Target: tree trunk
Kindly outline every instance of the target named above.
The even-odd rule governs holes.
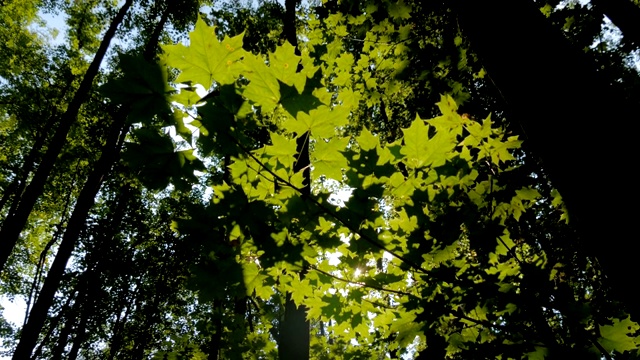
[[[78,356],[80,349],[86,338],[86,327],[88,314],[83,313],[74,338],[72,347],[67,358],[69,360],[76,360]]]
[[[76,325],[77,315],[79,311],[79,306],[83,295],[81,292],[78,296],[74,305],[70,311],[66,315],[66,320],[62,328],[58,337],[58,341],[53,349],[51,357],[52,360],[60,360],[63,358],[63,354],[73,329]]]
[[[145,359],[145,351],[149,349],[153,339],[153,329],[160,323],[159,306],[160,300],[157,294],[152,295],[151,303],[143,306],[139,305],[137,306],[143,314],[144,323],[139,325],[144,326],[143,331],[138,331],[134,340],[134,348],[132,352],[134,359]]]
[[[309,359],[310,353],[310,324],[306,317],[306,307],[303,306],[297,307],[291,298],[291,294],[288,293],[286,298],[284,319],[280,328],[280,337],[278,344],[279,360],[298,360]]]
[[[124,313],[121,318],[120,314],[123,312],[118,312],[116,315],[116,320],[113,327],[113,330],[109,345],[109,355],[106,360],[113,360],[120,351],[120,349],[123,343],[124,335],[124,329],[125,325],[128,320],[129,315],[132,305],[128,299],[124,298],[122,302],[126,301],[123,306],[124,306]]]
[[[67,263],[75,247],[79,234],[84,227],[86,218],[95,201],[96,196],[104,179],[117,159],[121,146],[128,131],[126,123],[126,115],[127,109],[123,109],[114,116],[113,123],[101,155],[84,185],[78,198],[57,253],[38,298],[31,312],[29,320],[22,330],[21,338],[15,353],[13,359],[20,359],[26,355],[30,355],[38,335],[42,328],[48,311],[51,306],[56,292],[59,287]],[[132,1],[128,0],[126,4],[121,8],[118,16],[121,21]],[[154,47],[158,40],[157,38],[149,40],[145,54],[151,53],[148,49]],[[168,18],[168,9],[157,26],[163,28]],[[155,30],[154,35],[159,37],[160,31]]]
[[[280,328],[280,338],[278,344],[279,360],[308,360],[310,355],[310,323],[306,318],[307,307],[303,305],[297,307],[295,303],[292,299],[291,293],[287,293],[285,303],[285,313],[283,321]],[[294,172],[303,171],[304,181],[302,190],[304,198],[310,196],[309,141],[309,131],[297,140],[297,160],[294,166]],[[302,271],[299,277],[304,278],[306,272]]]
[[[42,352],[43,348],[53,333],[65,314],[71,311],[71,302],[74,298],[77,291],[77,289],[74,289],[69,296],[59,312],[58,313],[55,318],[52,319],[49,324],[49,328],[43,339],[38,346],[31,359],[35,359],[39,358]]]
[[[306,317],[307,308],[303,305],[298,307],[291,298],[291,294],[287,292],[285,303],[285,315],[280,327],[280,338],[278,342],[278,351],[280,360],[308,360],[310,355],[310,324]],[[309,148],[309,141],[310,133],[308,132],[297,138],[297,159],[294,165],[294,172],[303,171],[303,197],[309,197],[311,192]],[[296,23],[295,25],[297,0],[285,0],[285,15],[283,33],[286,39],[294,46],[296,55],[300,55],[296,33]],[[304,273],[299,276],[303,277]]]
[[[224,308],[221,300],[214,300],[213,309],[213,317],[212,321],[214,330],[215,332],[211,336],[210,340],[207,344],[207,350],[208,360],[218,360],[219,358],[222,340],[222,334],[223,330],[222,321],[222,317],[224,312]]]
[[[13,215],[18,206],[29,176],[33,170],[38,156],[47,139],[47,135],[55,120],[55,114],[48,119],[48,120],[44,127],[37,136],[25,160],[19,175],[18,174],[4,193],[0,202],[0,212],[11,197],[12,198],[11,205],[7,213],[6,219]]]
[[[74,332],[72,348],[66,358],[67,359],[73,358],[72,353],[78,354],[79,348],[86,336],[85,332],[87,323],[87,319],[92,317],[97,289],[100,283],[99,274],[102,270],[98,267],[100,264],[94,269],[87,269],[81,276],[75,287],[78,292],[73,307],[66,315],[67,319],[59,337],[51,359],[63,359],[63,354],[71,334]],[[76,292],[75,288],[72,295]]]
[[[55,107],[50,107],[51,114],[42,128],[38,131],[34,142],[24,162],[21,170],[3,194],[0,204],[0,213],[10,198],[13,198],[10,207],[5,218],[6,219],[13,215],[19,205],[21,197],[28,181],[29,176],[32,172],[41,154],[42,149],[51,132],[56,120],[57,112]],[[72,76],[68,79],[61,92],[59,98],[63,99],[70,90],[75,77]]]
[[[53,302],[55,294],[58,289],[68,261],[75,247],[79,234],[84,227],[87,214],[93,205],[97,194],[104,177],[111,167],[118,153],[118,139],[123,135],[122,128],[112,128],[101,156],[85,184],[79,196],[54,260],[48,273],[41,291],[33,307],[27,323],[22,330],[21,338],[15,353],[13,359],[23,359],[29,357],[45,321],[49,309]]]
[[[596,71],[594,63],[581,50],[572,48],[569,42],[547,21],[534,4],[527,1],[499,0],[459,0],[455,4],[461,28],[470,39],[472,50],[479,55],[491,79],[498,88],[508,106],[509,121],[519,125],[526,141],[541,160],[554,185],[561,193],[569,210],[571,221],[580,233],[581,241],[590,254],[598,259],[612,288],[634,316],[640,316],[640,304],[637,300],[634,287],[628,285],[628,278],[632,273],[630,265],[636,263],[635,251],[626,251],[635,233],[635,212],[627,205],[637,203],[638,194],[626,180],[633,162],[631,132],[638,110],[622,101],[623,97]]]
[[[106,32],[98,50],[70,104],[65,113],[61,116],[58,127],[36,172],[33,179],[27,188],[16,211],[4,221],[0,236],[2,243],[0,247],[0,272],[4,269],[7,260],[16,244],[21,233],[36,202],[41,195],[49,175],[66,141],[67,134],[77,118],[81,106],[86,100],[103,59],[119,25],[123,20],[134,0],[127,0],[117,14]]]

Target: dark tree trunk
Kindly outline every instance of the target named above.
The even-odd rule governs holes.
[[[10,198],[12,198],[11,205],[7,213],[6,220],[13,215],[18,207],[23,192],[27,184],[27,180],[33,169],[47,138],[47,134],[54,123],[55,115],[53,115],[46,123],[40,134],[38,134],[25,160],[21,170],[3,195],[2,199],[0,201],[0,211],[2,210]]]
[[[310,324],[306,317],[307,308],[303,306],[298,307],[293,301],[290,293],[287,293],[285,303],[285,315],[280,327],[280,338],[278,342],[279,360],[308,360],[310,353]],[[311,194],[310,187],[311,182],[310,178],[309,139],[310,133],[308,132],[297,138],[297,157],[294,167],[294,172],[303,171],[303,197],[307,197]],[[296,23],[295,25],[297,0],[285,0],[285,15],[283,33],[284,37],[294,46],[296,54],[300,56],[296,33]]]
[[[113,128],[101,156],[85,184],[79,196],[54,260],[48,273],[43,286],[31,312],[29,318],[22,331],[21,337],[13,359],[23,359],[29,356],[45,321],[49,309],[53,302],[55,294],[58,289],[68,261],[75,247],[79,235],[84,226],[87,215],[94,203],[96,194],[99,189],[105,175],[109,170],[117,155],[119,147],[117,145],[121,134],[122,128]]]
[[[58,341],[56,345],[53,349],[51,357],[52,360],[60,360],[63,358],[63,354],[73,329],[76,325],[77,316],[79,309],[80,300],[83,295],[81,293],[77,298],[75,303],[71,310],[66,314],[65,313],[66,320],[58,338]]]
[[[41,155],[41,151],[47,140],[57,119],[56,107],[50,107],[50,116],[42,128],[38,132],[30,150],[27,156],[24,160],[22,168],[5,192],[0,200],[0,213],[10,198],[12,198],[11,206],[7,213],[6,219],[13,215],[18,207],[22,195],[27,183],[27,181]],[[70,77],[62,89],[59,98],[63,99],[70,90],[75,77]]]
[[[521,127],[523,136],[535,155],[540,158],[554,185],[561,193],[569,210],[571,221],[578,229],[585,249],[599,261],[612,288],[636,319],[640,314],[640,306],[633,286],[629,286],[628,279],[633,273],[630,266],[636,262],[636,252],[628,251],[635,229],[635,213],[628,205],[637,203],[638,193],[628,181],[634,162],[631,136],[638,110],[623,101],[623,97],[597,72],[593,63],[581,50],[572,48],[568,41],[547,21],[534,4],[527,1],[499,0],[460,0],[454,3],[462,30],[470,38],[472,50],[478,53],[492,80],[499,89],[508,107],[508,119]]]
[[[39,296],[32,310],[28,321],[23,328],[21,338],[15,353],[13,359],[20,359],[30,354],[44,323],[48,311],[52,304],[56,292],[59,287],[67,263],[75,247],[79,235],[85,224],[86,218],[95,201],[96,196],[104,179],[117,159],[121,147],[128,130],[126,123],[126,115],[127,109],[123,109],[115,114],[113,120],[110,131],[101,155],[84,185],[81,191],[54,260]],[[116,18],[122,20],[133,0],[128,0],[120,10]],[[145,55],[153,53],[148,48],[154,48],[159,39],[150,39],[145,50]],[[163,28],[168,18],[168,9],[156,27]],[[153,35],[158,37],[161,31],[155,30]],[[118,22],[114,21],[111,26],[115,29]]]
[[[63,359],[64,350],[69,342],[69,338],[73,333],[73,344],[69,353],[64,359],[69,359],[77,357],[79,348],[86,337],[86,328],[88,319],[93,317],[94,308],[99,292],[99,274],[104,270],[98,267],[102,264],[98,263],[95,269],[87,269],[81,276],[75,287],[78,291],[73,307],[65,316],[67,317],[65,324],[58,339],[58,342],[53,352],[52,359]]]
[[[278,344],[279,360],[298,360],[309,359],[310,353],[310,324],[306,317],[306,307],[303,306],[297,307],[291,298],[291,294],[287,294],[285,305],[285,309],[284,320],[281,325],[280,330],[280,338]]]
[[[37,359],[39,358],[45,345],[51,337],[56,328],[61,321],[63,317],[67,314],[72,311],[71,301],[74,300],[77,289],[74,289],[69,296],[59,312],[58,313],[55,318],[50,321],[48,330],[43,339],[38,346],[35,351],[32,358]]]
[[[21,233],[36,202],[41,195],[57,158],[66,142],[67,135],[71,127],[76,121],[81,106],[85,101],[93,85],[94,80],[98,73],[99,68],[119,25],[123,20],[134,0],[127,0],[121,8],[108,29],[80,85],[66,111],[60,118],[58,127],[38,168],[35,173],[32,181],[26,189],[18,207],[14,213],[4,221],[0,234],[2,241],[0,248],[0,272],[4,267],[7,260],[16,244]],[[26,355],[24,347],[19,346],[20,355]],[[27,331],[27,338],[35,337],[31,334]],[[23,337],[25,333],[23,329]]]
[[[130,310],[132,306],[129,299],[123,298],[123,307],[124,315],[120,316],[121,312],[117,312],[116,320],[114,324],[113,330],[109,345],[109,355],[106,360],[113,360],[120,351],[120,349],[123,343],[125,323],[128,321],[129,315]]]
[[[149,349],[153,339],[153,330],[160,322],[159,308],[160,300],[157,294],[152,295],[151,303],[143,306],[137,306],[137,308],[142,307],[142,318],[144,319],[144,323],[138,324],[145,327],[141,331],[137,332],[134,342],[133,357],[135,359],[144,359],[145,351]],[[142,284],[138,285],[142,287]]]
[[[215,332],[211,336],[210,340],[207,345],[207,354],[209,360],[218,360],[219,358],[221,346],[223,329],[222,322],[222,317],[224,312],[224,308],[221,300],[215,300],[213,307],[214,307],[212,323]]]
[[[88,314],[83,313],[76,331],[76,334],[74,338],[72,347],[67,358],[69,360],[73,360],[77,359],[80,349],[86,338],[86,330],[87,320]]]

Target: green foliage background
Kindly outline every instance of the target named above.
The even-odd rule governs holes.
[[[504,106],[485,69],[445,5],[387,1],[306,3],[298,8],[297,48],[280,38],[281,5],[261,1],[254,10],[232,1],[228,9],[211,6],[211,17],[187,11],[172,15],[175,34],[166,33],[156,62],[145,61],[138,51],[120,51],[110,72],[101,75],[47,187],[53,200],[67,196],[67,203],[42,200],[2,276],[1,292],[10,297],[35,293],[50,250],[69,215],[69,207],[81,187],[77,183],[91,171],[115,109],[127,109],[126,124],[131,127],[118,160],[96,199],[34,355],[44,358],[80,353],[84,358],[223,359],[278,359],[286,294],[306,310],[311,326],[311,359],[449,358],[454,359],[637,358],[640,327],[610,294],[597,261],[584,255],[561,197],[510,121],[504,120]],[[7,60],[0,65],[4,99],[1,122],[0,186],[8,194],[20,172],[11,170],[28,159],[26,146],[48,137],[39,115],[47,111],[61,111],[87,65],[83,54],[95,52],[100,26],[80,27],[83,23],[105,21],[88,8],[68,7],[69,25],[81,28],[67,38],[71,45],[37,71],[57,78],[36,90],[28,69],[37,67],[16,58],[48,58],[42,44],[19,21],[35,17],[37,4],[25,4],[19,17],[9,21],[3,8],[1,39],[14,29],[19,35],[0,47]],[[587,8],[575,4],[563,9],[541,3],[541,11],[586,52],[598,32]],[[595,54],[617,66],[606,70],[629,80],[619,84],[635,93],[637,75],[623,65],[628,48]],[[301,142],[310,148],[311,194],[305,194],[303,170],[295,171]],[[0,329],[8,347],[18,338],[11,325],[2,323]],[[33,92],[44,99],[37,110],[25,105]],[[143,15],[126,25],[149,32]],[[153,15],[161,11],[141,1]],[[115,5],[101,9],[108,14]]]

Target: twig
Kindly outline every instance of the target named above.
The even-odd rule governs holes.
[[[373,285],[366,284],[362,282],[353,281],[339,277],[325,271],[321,270],[316,267],[311,265],[310,268],[325,275],[333,278],[339,281],[359,286],[377,290],[396,294],[400,295],[404,295],[417,298],[417,296],[406,292],[384,288]]]
[[[289,181],[283,178],[267,167],[264,163],[248,150],[231,134],[229,134],[232,140],[237,145],[250,157],[275,178],[279,181],[289,186],[298,192],[321,209],[326,213],[330,215],[346,227],[352,232],[360,236],[364,240],[368,242],[375,247],[388,253],[393,257],[405,263],[418,272],[425,274],[429,274],[429,272],[418,265],[400,255],[390,251],[385,246],[365,235],[361,233],[359,229],[349,223],[334,211],[315,199],[309,196],[304,196],[304,192]]]

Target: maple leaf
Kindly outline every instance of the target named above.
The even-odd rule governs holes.
[[[294,159],[296,152],[296,141],[293,139],[289,139],[281,135],[276,133],[272,133],[271,136],[272,145],[266,147],[266,154],[274,157],[283,165],[288,169],[290,169],[293,167]]]
[[[637,347],[634,337],[628,335],[637,331],[640,327],[637,323],[630,320],[630,316],[623,320],[617,319],[613,319],[613,325],[600,325],[599,330],[601,336],[598,341],[606,350],[610,352],[615,350],[621,353],[628,350],[635,350]]]
[[[250,82],[243,92],[243,96],[260,106],[266,111],[273,111],[280,100],[280,88],[276,77],[271,68],[266,65],[264,60],[259,56],[250,55],[245,58],[244,63],[246,70],[243,74]]]
[[[323,105],[311,111],[307,114],[303,112],[298,112],[297,119],[290,118],[283,125],[288,131],[293,132],[299,135],[303,134],[308,131],[311,131],[314,136],[329,138],[336,134],[336,129],[347,124],[348,120],[348,111],[343,108],[330,109],[328,106]]]
[[[357,141],[361,149],[365,151],[376,149],[380,144],[378,138],[372,134],[369,130],[365,128],[361,132],[357,139]]]
[[[166,45],[162,47],[165,53],[163,58],[167,65],[181,71],[175,82],[190,81],[201,84],[205,89],[209,89],[215,80],[220,84],[230,84],[235,81],[239,73],[239,67],[237,63],[246,53],[242,48],[242,38],[244,33],[231,38],[225,36],[222,42],[218,40],[215,33],[215,27],[207,25],[200,17],[196,23],[195,29],[189,35],[189,47],[182,44]]]
[[[404,145],[400,150],[401,153],[407,157],[407,165],[416,168],[424,166],[425,162],[422,155],[427,151],[425,144],[425,139],[428,139],[428,127],[423,120],[418,118],[413,121],[410,127],[402,130],[404,134]]]
[[[300,94],[303,90],[306,79],[304,74],[296,72],[298,65],[300,62],[301,57],[295,54],[295,48],[287,40],[283,45],[277,48],[275,52],[271,53],[269,57],[269,65],[273,74],[274,74],[277,79],[288,85],[295,85],[296,88]]]
[[[334,138],[329,141],[318,140],[315,144],[315,148],[313,154],[316,160],[313,163],[314,168],[313,169],[314,177],[317,178],[321,175],[338,181],[342,181],[342,169],[348,168],[347,160],[342,152],[346,150],[349,140],[348,138]]]

